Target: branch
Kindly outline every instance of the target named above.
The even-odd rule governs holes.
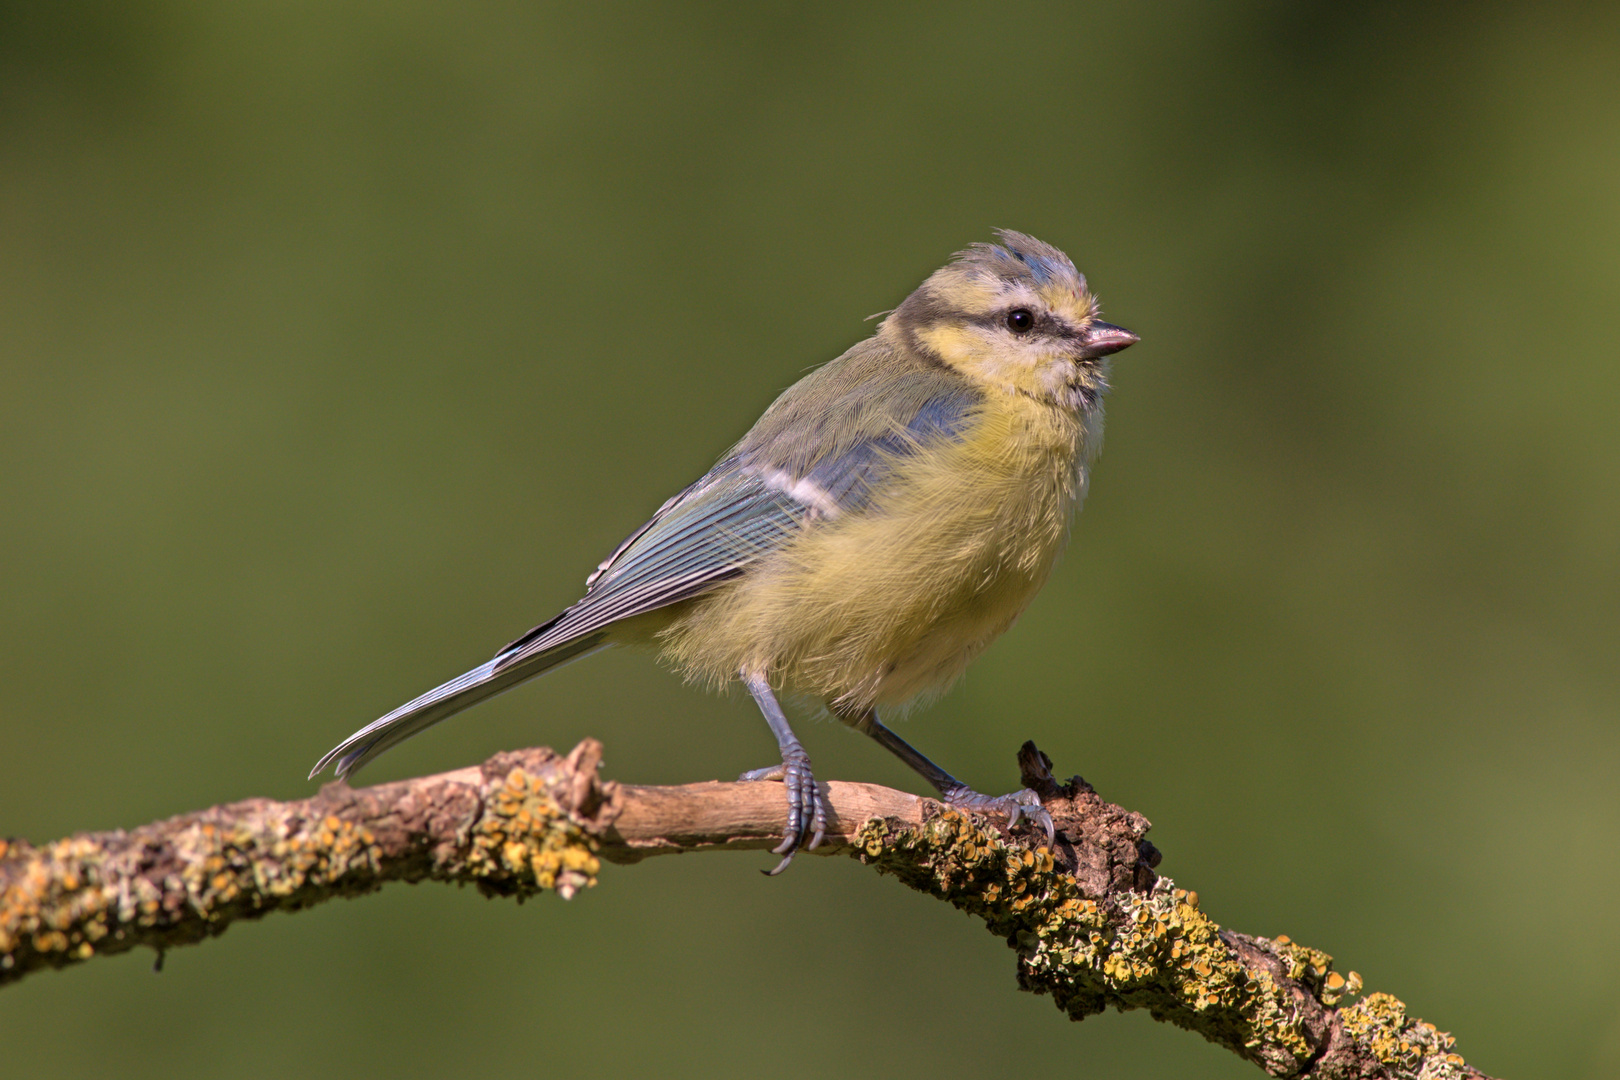
[[[123,831],[84,833],[41,847],[0,839],[0,983],[144,945],[162,951],[222,933],[232,922],[376,890],[388,881],[473,883],[487,895],[523,898],[551,890],[566,898],[595,883],[602,859],[629,864],[653,855],[708,850],[769,848],[779,840],[786,798],[778,784],[713,782],[670,787],[637,786],[599,780],[600,743],[587,739],[565,757],[543,748],[499,754],[478,767],[360,789],[336,781],[303,801],[246,800]],[[1147,819],[1104,801],[1079,777],[1059,786],[1044,755],[1027,742],[1019,756],[1025,784],[1039,792],[1059,831],[1056,850],[1034,846],[939,803],[872,784],[826,783],[833,814],[820,854],[847,854],[980,918],[1016,951],[1020,986],[1047,995],[1076,1021],[1107,1008],[1141,1008],[1236,1052],[1274,1077],[1453,1079],[1482,1076],[1451,1051],[1453,1038],[1412,1017],[1393,996],[1377,993],[1343,1004],[1362,989],[1359,975],[1333,972],[1329,955],[1279,937],[1271,940],[1222,929],[1200,910],[1197,896],[1154,872],[1160,854],[1146,841]]]

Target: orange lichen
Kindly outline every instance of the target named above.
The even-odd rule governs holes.
[[[466,863],[482,890],[491,895],[514,895],[521,899],[536,892],[553,889],[564,898],[571,898],[579,889],[595,885],[600,868],[596,841],[563,811],[544,780],[514,767],[488,797],[484,816],[473,829]]]

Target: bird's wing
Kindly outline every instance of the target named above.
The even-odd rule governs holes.
[[[495,659],[499,667],[515,666],[565,640],[587,634],[613,623],[688,599],[737,574],[762,553],[779,545],[802,522],[806,509],[796,500],[727,461],[669,503],[592,575],[585,597],[556,618],[509,644]]]
[[[978,398],[947,385],[946,392],[921,400],[906,416],[882,418],[866,436],[799,463],[772,453],[772,446],[750,446],[747,440],[706,476],[668,502],[591,575],[586,595],[567,611],[509,644],[495,659],[496,669],[505,669],[607,626],[696,596],[737,575],[814,522],[864,510],[885,474],[900,460],[934,440],[959,437]]]

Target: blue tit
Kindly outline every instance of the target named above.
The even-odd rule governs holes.
[[[361,728],[320,759],[311,777],[335,760],[338,777],[348,776],[393,746],[467,707],[570,661],[613,645],[647,645],[689,678],[718,686],[738,679],[755,699],[779,745],[781,763],[741,778],[785,782],[788,812],[778,873],[801,847],[815,848],[825,833],[828,807],[777,697],[785,691],[821,701],[837,718],[872,737],[927,779],[949,806],[1031,819],[1051,834],[1051,820],[1031,790],[994,798],[977,793],[937,766],[879,721],[879,714],[943,692],[1021,614],[1047,579],[1066,541],[1101,441],[1111,355],[1140,340],[1128,331],[1100,320],[1098,303],[1066,254],[1025,234],[1001,230],[996,241],[959,252],[882,320],[874,334],[787,389],[711,471],[667,502],[596,568],[579,602],[513,641],[486,662]]]

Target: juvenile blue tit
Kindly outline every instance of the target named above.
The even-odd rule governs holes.
[[[510,643],[489,661],[398,708],[356,732],[320,759],[311,777],[335,760],[339,778],[353,773],[386,750],[463,709],[574,659],[614,645],[648,645],[687,677],[718,686],[738,679],[755,699],[779,745],[781,763],[740,778],[785,782],[787,813],[779,873],[801,846],[816,847],[826,831],[828,807],[777,697],[783,691],[818,699],[839,719],[877,740],[927,779],[949,805],[1035,821],[1051,836],[1052,822],[1031,790],[993,798],[969,789],[880,723],[879,713],[943,692],[994,639],[1012,625],[1047,579],[1065,543],[1101,441],[1110,357],[1139,338],[1099,319],[1097,302],[1065,253],[1021,233],[1001,230],[995,244],[974,244],[936,272],[881,322],[875,334],[787,389],[711,471],[667,502],[596,568],[579,602]]]

